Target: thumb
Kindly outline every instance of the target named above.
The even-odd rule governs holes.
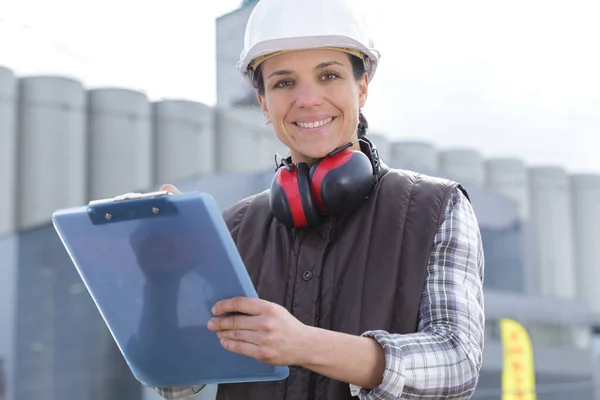
[[[174,194],[178,194],[182,193],[173,185],[169,184],[164,184],[160,187],[160,191],[167,191]]]

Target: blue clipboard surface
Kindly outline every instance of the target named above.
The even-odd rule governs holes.
[[[59,210],[53,214],[53,225],[135,378],[145,385],[153,387],[279,380],[287,378],[289,367],[268,365],[252,358],[232,353],[222,348],[215,332],[207,330],[207,321],[212,317],[211,308],[218,300],[237,296],[258,297],[256,292],[215,200],[206,193],[171,194],[158,192],[129,198],[101,200],[82,207]]]

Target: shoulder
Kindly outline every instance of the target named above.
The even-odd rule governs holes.
[[[245,222],[248,216],[269,211],[269,191],[265,189],[265,191],[254,194],[241,199],[226,208],[223,212],[223,217],[230,231],[235,238],[240,228]]]
[[[478,220],[474,209],[466,191],[462,187],[458,187],[450,193],[450,197],[445,209],[443,220],[443,224],[440,229],[440,233],[445,232],[449,233],[451,232],[456,235],[468,236],[473,241],[479,245],[481,241]]]
[[[435,176],[408,170],[391,168],[381,179],[381,190],[385,197],[408,201],[410,205],[409,209],[414,211],[419,210],[424,213],[433,212],[437,213],[437,219],[441,222],[451,209],[452,210],[458,207],[465,207],[463,201],[470,204],[470,200],[467,190],[459,182]]]
[[[469,198],[466,190],[460,183],[452,180],[409,170],[393,168],[389,168],[389,169],[382,179],[382,183],[388,185],[402,183],[411,185],[413,190],[425,191],[430,194],[434,191],[442,192],[448,196],[457,189],[465,195],[467,199]]]
[[[473,270],[483,277],[483,266],[484,260],[483,243],[480,229],[476,213],[470,201],[466,192],[457,187],[451,194],[443,215],[441,224],[436,235],[435,246],[434,253],[447,254],[442,257],[448,260],[454,259],[462,264],[470,263],[475,266]]]

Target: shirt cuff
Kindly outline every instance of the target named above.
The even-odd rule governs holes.
[[[170,400],[173,399],[188,399],[197,395],[206,385],[196,385],[192,386],[164,387],[154,388],[154,389],[162,398]]]
[[[350,383],[350,389],[352,396],[357,396],[363,400],[388,399],[394,399],[399,398],[403,391],[405,381],[403,360],[401,348],[394,346],[394,343],[389,340],[389,333],[381,330],[364,332],[361,336],[371,338],[378,342],[384,348],[385,360],[385,368],[382,383],[377,387],[370,389],[366,389]]]

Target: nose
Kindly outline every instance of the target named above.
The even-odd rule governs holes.
[[[310,108],[320,106],[323,102],[322,88],[312,82],[304,81],[297,84],[297,93],[296,104],[301,108]]]

